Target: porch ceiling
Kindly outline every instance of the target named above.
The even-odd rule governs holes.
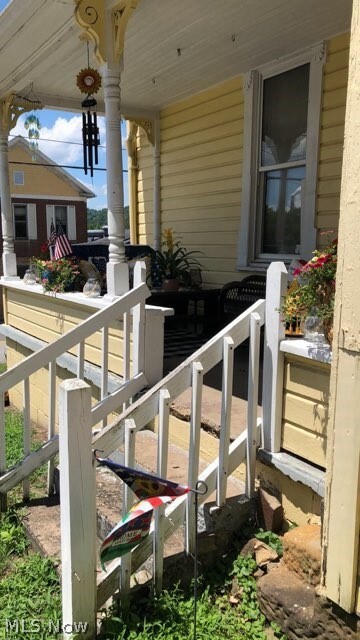
[[[157,109],[272,60],[313,44],[350,28],[352,0],[249,0],[141,0],[129,23],[126,35],[124,69],[122,85],[123,112],[133,113]],[[86,46],[79,39],[80,31],[74,19],[74,0],[13,0],[0,18],[0,97],[14,91],[25,96],[32,82],[35,91],[47,106],[78,109],[81,101],[81,96],[75,82],[77,72],[86,65]]]

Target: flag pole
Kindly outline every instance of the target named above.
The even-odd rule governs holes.
[[[208,492],[208,487],[206,483],[200,480],[198,480],[195,485],[195,489],[190,489],[195,495],[194,503],[195,513],[195,522],[194,524],[195,528],[194,551],[194,627],[193,638],[196,640],[197,634],[197,603],[198,595],[197,591],[198,583],[198,520],[198,495],[204,495]]]

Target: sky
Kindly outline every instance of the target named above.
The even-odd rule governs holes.
[[[88,207],[99,209],[107,206],[106,171],[94,171],[94,177],[90,178],[90,174],[86,175],[81,167],[82,163],[82,118],[81,113],[74,113],[58,111],[47,109],[43,109],[34,112],[41,122],[39,149],[55,162],[62,165],[72,165],[79,166],[79,169],[64,169],[95,193],[96,197],[88,200]],[[105,156],[106,141],[105,130],[105,118],[98,118],[100,137],[99,162],[98,167],[105,169],[106,165]],[[10,139],[15,135],[23,135],[26,139],[28,134],[23,125],[28,114],[24,114],[19,119],[16,126],[10,133]],[[128,205],[127,173],[124,173],[124,202]],[[9,4],[11,0],[0,0],[0,13]],[[123,154],[123,168],[127,170],[127,155],[124,149]],[[122,123],[123,147],[125,138],[125,127]],[[83,98],[79,92],[79,107]]]
[[[43,109],[32,112],[39,118],[41,126],[39,143],[39,149],[55,162],[61,165],[77,165],[79,169],[63,168],[95,193],[97,197],[87,200],[90,208],[100,209],[107,206],[106,171],[94,169],[94,175],[92,179],[89,172],[86,176],[82,168],[83,155],[82,142],[82,118],[81,113],[73,113]],[[106,165],[106,149],[105,119],[100,117],[98,121],[100,136],[99,161],[98,168],[104,169]],[[19,119],[15,127],[10,133],[10,139],[16,135],[21,135],[27,138],[28,133],[24,126],[25,121],[28,114],[24,114]],[[124,202],[128,205],[127,173],[124,173]],[[123,168],[127,170],[127,153],[123,150]],[[125,127],[123,123],[122,128],[124,148]],[[82,100],[80,95],[79,104]]]

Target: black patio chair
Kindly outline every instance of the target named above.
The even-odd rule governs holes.
[[[230,282],[224,285],[219,295],[218,310],[218,315],[220,328],[227,325],[259,299],[265,299],[266,289],[266,277],[260,275],[246,276],[243,280]]]

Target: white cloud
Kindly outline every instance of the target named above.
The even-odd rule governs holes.
[[[59,116],[51,127],[42,126],[40,133],[39,149],[52,159],[55,162],[61,165],[77,165],[82,163],[82,115],[75,115],[68,119]],[[25,117],[21,117],[12,132],[12,135],[21,135],[27,138],[27,132],[24,126]],[[98,118],[98,124],[100,132],[101,145],[105,145],[105,126],[103,118]],[[100,149],[100,154],[101,161],[104,150]],[[67,142],[74,142],[79,144],[67,144]],[[39,118],[41,123],[41,112]]]

